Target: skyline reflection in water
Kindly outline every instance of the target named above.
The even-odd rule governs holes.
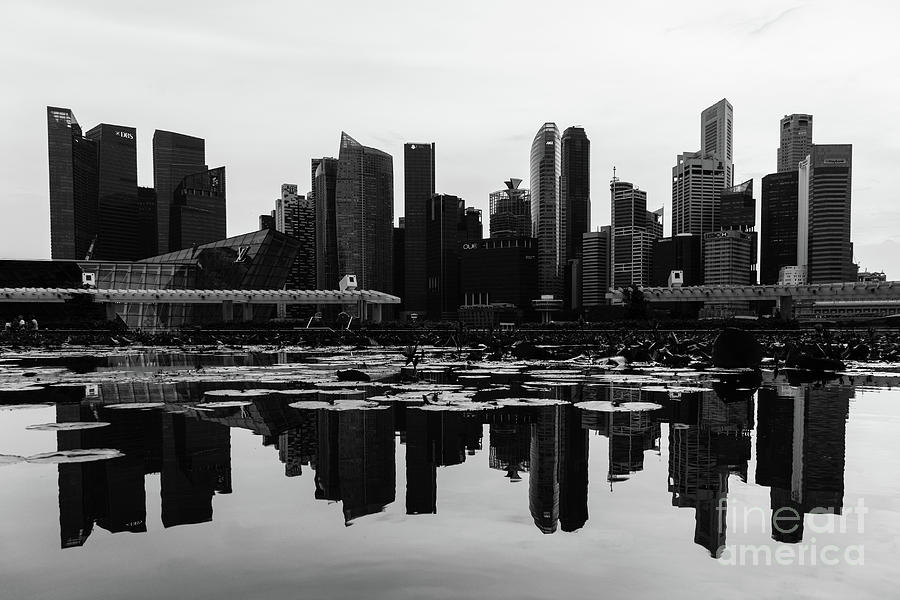
[[[96,551],[105,556],[134,545],[128,539],[153,539],[153,553],[138,558],[160,566],[179,556],[178,543],[211,548],[201,561],[214,564],[224,539],[251,552],[249,577],[272,557],[263,549],[299,544],[311,565],[327,556],[335,559],[333,579],[320,563],[313,579],[333,582],[323,597],[354,597],[353,583],[338,584],[342,555],[372,582],[377,597],[388,588],[401,597],[406,589],[379,579],[396,569],[384,566],[388,557],[413,564],[429,555],[453,573],[453,561],[487,552],[496,559],[511,538],[534,559],[548,560],[548,576],[568,574],[567,585],[575,593],[596,564],[586,557],[599,553],[632,577],[636,559],[646,560],[663,549],[672,565],[705,572],[707,564],[723,563],[732,544],[804,545],[824,539],[809,527],[811,512],[836,520],[853,503],[847,494],[848,419],[857,389],[846,380],[792,385],[770,377],[754,392],[746,389],[668,392],[620,383],[545,382],[531,397],[560,400],[560,404],[454,411],[397,403],[366,410],[295,409],[290,398],[250,398],[245,406],[201,410],[202,391],[189,384],[99,384],[80,401],[59,402],[54,408],[0,413],[0,430],[10,439],[56,435],[56,450],[108,448],[121,450],[123,458],[56,466],[57,514],[47,512],[46,485],[6,492],[1,498],[42,493],[39,513],[24,507],[34,529],[46,530],[58,515],[59,556]],[[110,426],[49,434],[23,433],[6,417],[14,413],[46,414],[49,409],[58,423],[105,421]],[[0,479],[13,472],[20,483],[47,477],[47,466],[22,464],[0,470]],[[358,556],[351,546],[361,541],[356,526],[363,526],[368,542],[390,549],[383,555]],[[754,565],[709,572],[711,578],[753,577]],[[512,582],[509,597],[532,597],[542,586]],[[38,562],[54,552],[43,535],[30,544]],[[165,407],[131,410],[106,407],[127,402],[166,402]],[[585,557],[562,566],[547,554],[563,549]],[[768,523],[747,528],[742,515],[761,508]],[[616,409],[586,410],[573,403],[605,401]],[[658,404],[655,410],[619,410],[637,401]],[[193,589],[206,589],[210,581],[182,575]],[[811,566],[779,570],[806,580]],[[516,398],[528,388],[515,381],[505,394]],[[487,576],[484,564],[472,566],[474,582]],[[890,510],[886,533],[897,530],[897,513]],[[421,597],[442,597],[453,585],[432,594],[420,587]],[[866,478],[867,494],[887,497]],[[30,590],[36,583],[19,578],[19,590]],[[309,548],[302,540],[315,532],[318,544]],[[891,390],[866,390],[867,395],[895,395]],[[183,532],[168,541],[161,531]],[[249,524],[261,519],[267,524],[255,530]],[[227,588],[228,575],[212,588]],[[449,564],[445,552],[460,552]],[[457,563],[458,578],[468,572]],[[475,589],[459,595],[481,596]]]

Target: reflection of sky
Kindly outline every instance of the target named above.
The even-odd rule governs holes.
[[[643,470],[608,488],[608,440],[591,432],[587,526],[575,533],[541,534],[528,510],[528,473],[520,483],[510,483],[503,471],[488,469],[487,426],[482,450],[460,465],[438,469],[436,515],[405,515],[405,446],[397,445],[397,500],[382,513],[361,518],[345,528],[341,504],[314,499],[313,470],[304,466],[301,477],[286,478],[275,447],[262,447],[261,438],[239,428],[231,431],[233,494],[213,497],[214,522],[166,529],[161,528],[159,475],[146,476],[148,534],[110,534],[96,526],[85,547],[60,551],[56,466],[23,464],[0,467],[0,555],[4,597],[91,598],[131,597],[248,598],[293,597],[316,598],[398,598],[695,597],[700,593],[730,597],[802,596],[831,598],[892,593],[897,540],[900,535],[900,483],[895,476],[900,460],[893,451],[900,414],[898,391],[860,392],[852,403],[848,426],[844,506],[851,506],[862,496],[870,508],[864,534],[857,533],[853,519],[847,534],[821,534],[808,531],[803,541],[821,546],[865,543],[865,567],[727,567],[719,564],[694,542],[694,509],[672,507],[668,481],[668,427],[662,426],[662,453],[646,452]],[[55,433],[24,431],[25,425],[54,421],[54,408],[0,411],[0,453],[25,455],[55,449]],[[730,517],[750,507],[769,508],[769,489],[752,484],[755,465],[751,460],[748,485],[731,476],[727,505]],[[729,517],[728,544],[772,544],[768,523],[753,521],[749,530],[735,529]]]

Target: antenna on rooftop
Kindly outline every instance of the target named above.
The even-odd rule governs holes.
[[[613,166],[613,175],[611,181],[611,183],[614,183],[619,181],[619,180],[616,175],[616,168],[617,167]]]

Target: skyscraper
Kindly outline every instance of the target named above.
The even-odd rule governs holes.
[[[723,163],[725,174],[725,186],[733,186],[733,107],[725,98],[701,112],[701,148],[700,152],[702,156],[713,158]]]
[[[219,167],[185,176],[177,186],[173,195],[173,200],[169,208],[170,221],[169,232],[169,247],[174,251],[201,245],[224,239],[226,235],[226,192],[225,167]]]
[[[792,114],[783,116],[780,122],[780,145],[777,152],[777,169],[778,173],[793,171],[797,171],[799,162],[809,155],[812,147],[813,119],[812,115],[806,114]]]
[[[52,259],[84,259],[97,233],[98,227],[97,202],[98,168],[96,143],[83,137],[82,130],[70,109],[47,106],[51,252]]]
[[[489,229],[491,238],[502,237],[532,237],[531,214],[531,202],[529,190],[520,188],[521,179],[511,178],[505,182],[507,188],[490,193],[489,204],[490,218]]]
[[[654,226],[648,228],[647,194],[632,184],[615,178],[610,182],[611,199],[611,224],[612,238],[611,279],[613,287],[624,287],[632,285],[649,285],[651,276],[653,243],[660,228]]]
[[[715,158],[704,157],[701,152],[688,152],[678,155],[677,164],[672,170],[672,235],[683,233],[702,234],[719,229],[719,203],[721,190],[727,187],[728,175],[723,162]]]
[[[362,145],[342,131],[338,164],[335,199],[338,278],[348,274],[356,275],[359,288],[381,291],[393,289],[393,168],[391,155],[379,150]]]
[[[808,245],[807,282],[812,283],[843,282],[855,281],[855,270],[852,260],[852,245],[850,240],[851,204],[852,145],[848,144],[835,144],[823,145],[815,144],[811,150],[808,174]],[[799,204],[804,204],[803,192],[804,187],[801,181]]]
[[[405,311],[424,312],[426,305],[426,296],[428,285],[426,281],[426,226],[428,208],[435,191],[435,143],[405,143],[404,148],[404,180],[405,256],[406,263],[405,274],[405,292],[403,296]]]
[[[766,284],[778,283],[779,271],[782,267],[798,264],[798,170],[767,174],[762,180],[760,263],[760,283]]]
[[[315,176],[313,188],[314,194],[316,233],[317,289],[337,289],[340,278],[344,275],[338,274],[336,193],[338,168],[338,159],[327,157],[319,159],[312,159],[312,165],[315,169]]]
[[[757,284],[756,261],[758,241],[755,225],[755,214],[756,204],[753,195],[753,180],[751,179],[722,191],[720,209],[720,226],[722,230],[735,230],[749,233],[751,240],[750,265],[750,284]]]
[[[186,176],[206,171],[208,167],[205,162],[205,141],[199,138],[169,131],[155,130],[153,138],[153,155],[154,187],[157,193],[157,247],[154,254],[162,254],[179,249],[171,247],[169,239],[171,222],[170,208],[175,201],[175,193],[178,186]]]
[[[464,212],[460,242],[479,241],[483,239],[482,210],[472,207],[466,207]]]
[[[426,213],[426,301],[428,318],[434,320],[455,319],[460,302],[459,283],[459,245],[465,238],[465,211],[464,200],[453,195],[435,194],[428,203]]]
[[[316,237],[315,208],[311,200],[304,196],[297,193],[297,184],[281,184],[281,197],[276,200],[275,207],[275,226],[276,230],[286,233],[300,242],[300,247],[296,257],[290,269],[285,288],[304,290],[316,289],[317,282],[316,269]]]
[[[563,225],[559,217],[564,208],[560,206],[559,181],[561,170],[561,152],[559,131],[555,123],[547,122],[539,129],[533,140],[530,156],[531,214],[533,236],[538,238],[538,294],[561,297],[564,259],[560,252],[561,244],[564,240]]]
[[[558,219],[563,240],[561,251],[564,262],[581,257],[582,243],[582,236],[589,231],[590,207],[590,142],[582,127],[568,127],[562,135],[561,144],[560,202],[558,206]]]
[[[735,229],[704,233],[703,242],[704,285],[749,285],[753,283],[751,270],[753,242],[752,235],[748,232]]]
[[[96,259],[129,261],[142,258],[138,226],[137,173],[136,132],[134,128],[116,125],[100,124],[88,131],[85,136],[96,143],[98,160],[97,183],[97,213],[99,220],[97,240],[92,257]]]
[[[582,240],[582,306],[587,308],[606,304],[605,294],[610,286],[609,281],[610,271],[610,241],[611,235],[610,226],[604,226],[598,231],[583,233]]]

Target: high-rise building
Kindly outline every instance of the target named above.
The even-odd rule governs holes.
[[[154,188],[141,187],[137,187],[138,213],[138,232],[140,252],[140,258],[147,258],[154,255],[157,243],[156,235],[157,203],[157,195]]]
[[[341,277],[338,270],[336,194],[338,167],[338,159],[326,157],[319,159],[313,159],[312,164],[315,170],[315,177],[313,186],[316,215],[316,237],[317,283],[316,288],[324,290],[337,288]]]
[[[170,209],[176,199],[175,194],[178,187],[186,176],[206,171],[208,167],[205,161],[205,139],[168,131],[156,130],[153,137],[153,154],[154,188],[157,193],[157,247],[154,254],[162,254],[179,249],[171,246],[169,241],[171,224]]]
[[[189,175],[184,177],[176,187],[170,207],[169,248],[174,251],[214,242],[226,238],[226,192],[225,167],[218,167]]]
[[[752,274],[751,266],[752,260],[753,238],[749,232],[738,230],[725,230],[703,234],[703,269],[705,285],[750,285]]]
[[[565,261],[581,257],[582,243],[582,236],[590,230],[590,142],[582,127],[569,127],[564,132],[561,139],[561,167],[558,212],[562,242],[560,251]]]
[[[809,155],[812,147],[813,119],[812,115],[806,114],[792,114],[783,116],[780,122],[780,145],[777,152],[777,171],[780,173],[784,172],[797,171],[799,162]]]
[[[725,186],[733,186],[733,107],[725,98],[701,112],[701,155],[722,162],[725,173]]]
[[[426,230],[427,214],[430,202],[435,193],[435,143],[405,143],[404,148],[404,183],[405,253],[406,267],[404,301],[404,311],[425,312],[428,285],[426,278]]]
[[[444,194],[434,194],[426,207],[426,301],[427,317],[432,320],[451,320],[456,318],[460,303],[459,284],[459,255],[460,245],[465,239],[465,211],[464,200],[456,196]]]
[[[724,189],[721,194],[720,211],[720,226],[722,230],[737,230],[749,233],[751,237],[751,284],[757,284],[756,264],[757,248],[758,247],[755,216],[756,203],[753,194],[753,180],[751,179],[733,187]]]
[[[647,194],[632,184],[614,178],[610,183],[612,217],[611,224],[612,238],[611,279],[613,287],[641,286],[649,285],[651,275],[653,243],[656,233],[661,227],[648,227]]]
[[[259,230],[276,229],[275,212],[274,210],[270,212],[272,213],[259,215]]]
[[[463,218],[461,238],[460,242],[475,241],[479,241],[483,239],[482,210],[472,207],[466,207]]]
[[[798,265],[798,169],[766,175],[762,180],[760,264],[760,283],[765,285],[778,283],[779,269],[786,266]]]
[[[684,233],[658,239],[654,242],[653,259],[653,273],[651,281],[651,286],[668,286],[672,271],[682,271],[682,285],[687,286],[701,285],[703,281],[702,236]]]
[[[808,171],[801,170],[800,177],[798,223],[802,219],[803,205],[808,206],[808,251],[806,265],[808,283],[819,283],[855,281],[856,271],[852,261],[852,244],[850,240],[851,204],[852,144],[835,144],[823,145],[815,144],[810,154]],[[801,247],[798,230],[798,252]]]
[[[560,243],[564,235],[559,216],[564,207],[560,207],[559,181],[561,170],[561,152],[559,131],[555,123],[547,122],[539,129],[533,141],[530,154],[530,174],[531,216],[533,236],[538,239],[538,294],[560,297],[562,293],[564,258],[560,253]]]
[[[719,203],[721,190],[727,187],[728,176],[724,162],[716,158],[706,157],[700,152],[686,152],[678,156],[677,163],[672,170],[672,234],[689,233],[699,235],[719,229]]]
[[[98,160],[96,142],[83,138],[82,131],[71,109],[47,106],[48,139],[51,259],[84,259],[97,234],[99,222],[97,212]]]
[[[496,191],[491,193],[489,197],[490,217],[489,229],[491,238],[502,237],[531,237],[532,233],[531,218],[531,202],[529,190],[520,188],[521,179],[511,178],[505,182],[506,189]]]
[[[405,312],[404,294],[405,294],[405,263],[406,259],[405,250],[405,218],[400,216],[398,226],[393,228],[393,255],[394,285],[393,294],[401,299],[401,303],[396,306],[396,310],[401,314]]]
[[[460,266],[462,304],[466,306],[481,306],[495,304],[512,304],[520,313],[531,310],[531,303],[537,283],[537,240],[530,237],[500,237],[462,244]]]
[[[336,232],[338,277],[348,274],[356,275],[359,288],[380,291],[393,290],[393,167],[391,155],[379,150],[362,145],[342,131],[338,165],[335,198],[335,226]]]
[[[100,124],[88,131],[84,136],[96,143],[98,159],[97,184],[97,213],[99,220],[97,239],[92,255],[93,259],[130,261],[141,258],[142,251],[138,229],[137,170],[136,133],[135,128],[116,125]]]
[[[289,289],[307,290],[316,289],[317,282],[316,269],[316,236],[315,207],[310,199],[297,193],[297,184],[281,184],[281,197],[275,200],[275,229],[288,235],[300,242],[300,248],[289,272],[285,287]]]
[[[610,271],[610,254],[611,226],[604,226],[598,231],[584,233],[582,237],[582,306],[586,308],[607,304],[605,295],[610,285],[609,281]]]

